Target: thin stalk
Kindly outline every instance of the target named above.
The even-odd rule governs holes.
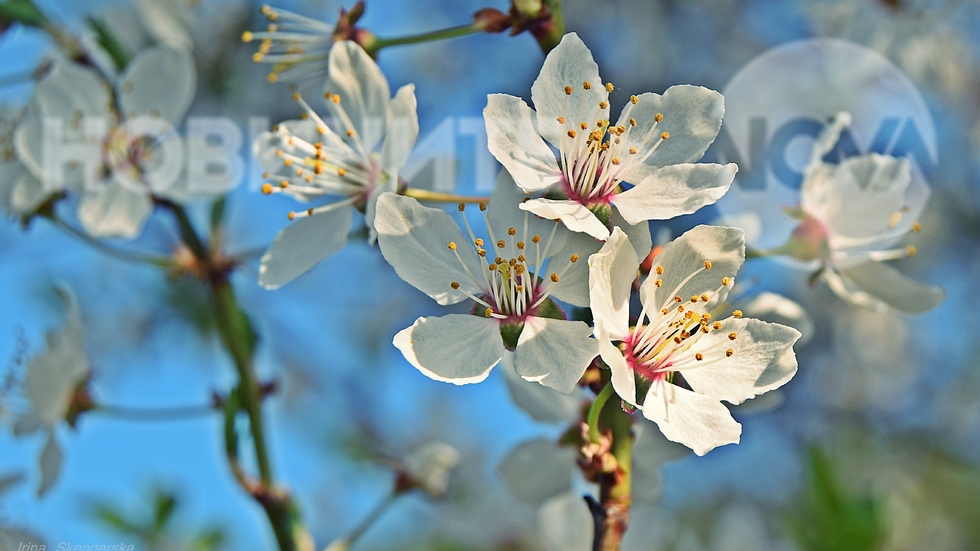
[[[383,48],[392,46],[414,44],[454,38],[476,33],[483,31],[483,29],[472,23],[470,24],[462,25],[434,31],[413,35],[390,38],[376,38],[367,50],[372,55]]]
[[[607,383],[596,397],[589,409],[587,419],[589,438],[592,443],[598,444],[600,440],[599,420],[600,414],[613,391],[612,382]]]
[[[348,548],[353,546],[359,539],[387,510],[397,499],[400,493],[396,492],[392,492],[383,500],[376,505],[362,522],[344,538],[346,541]]]
[[[477,204],[482,202],[486,202],[490,199],[486,197],[463,196],[447,193],[433,191],[415,188],[406,188],[404,192],[404,196],[412,197],[419,200],[424,201],[447,203],[464,203]]]
[[[172,259],[168,257],[135,251],[131,251],[117,248],[109,245],[89,235],[83,231],[69,224],[55,214],[50,218],[56,227],[72,235],[101,252],[107,255],[122,260],[147,264],[159,267],[166,268],[173,267],[174,263]]]

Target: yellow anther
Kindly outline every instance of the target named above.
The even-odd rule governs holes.
[[[664,273],[664,267],[659,265],[655,267],[655,271],[657,275],[663,275]]]
[[[706,325],[702,325],[701,328],[701,332],[705,334],[707,334],[709,331],[708,327]]]
[[[685,310],[682,304],[677,307],[677,311],[680,313],[684,312]]]
[[[460,202],[459,204],[458,202],[458,208],[459,212],[464,212],[465,210],[465,206],[466,206],[464,202]]]
[[[450,285],[452,289],[456,290],[459,289],[460,285],[458,282],[454,281],[450,283]]]
[[[294,92],[292,95],[293,100],[296,101],[300,100],[301,98],[301,94],[298,92]]]
[[[479,204],[479,208],[481,212],[487,210],[487,205],[485,201],[481,201]]]
[[[305,181],[308,183],[312,183],[314,178],[312,174],[306,174],[304,177],[304,181]]]
[[[497,267],[497,264],[490,264],[488,268],[491,271],[496,271]]]
[[[532,238],[532,243],[537,244],[539,244],[541,240],[541,237],[538,235],[534,235]]]
[[[583,89],[586,90],[591,90],[592,86],[591,82],[587,81],[586,80],[583,84]]]
[[[661,134],[661,139],[663,140],[667,140],[670,136],[669,132],[666,131]]]
[[[676,344],[681,344],[683,341],[683,339],[679,336],[675,336],[673,339]]]
[[[635,118],[630,118],[629,121],[629,123],[631,127],[635,127],[637,124],[637,122]]]
[[[255,63],[259,63],[263,61],[264,57],[264,53],[260,52],[254,52],[252,56],[252,61]]]
[[[574,138],[576,137],[576,133],[573,129],[569,129],[571,130],[568,130],[567,134],[569,138]]]
[[[665,308],[661,310],[662,314],[662,315],[666,316],[669,312],[669,310]]]
[[[267,76],[267,80],[271,83],[275,83],[277,82],[279,77],[277,73],[275,72],[270,72]]]
[[[674,299],[675,302],[679,303],[683,302],[683,299],[679,296],[675,296]]]
[[[506,244],[504,240],[498,240],[497,243],[497,247],[501,249],[505,248]]]
[[[707,293],[703,293],[700,297],[701,301],[704,302],[708,302],[709,300],[709,296]]]
[[[474,240],[474,244],[479,247],[482,247],[484,244],[484,240],[481,238],[477,238]]]
[[[526,260],[525,256],[522,254],[517,257],[518,262],[525,262]]]
[[[638,103],[638,97],[634,95],[631,95],[630,100],[631,103],[635,105]]]
[[[349,137],[353,137],[355,133],[354,129],[348,129],[346,133],[347,136]]]
[[[728,338],[731,340],[736,340],[737,336],[737,333],[735,332],[731,332],[730,334],[729,332]]]
[[[245,43],[250,43],[253,39],[254,37],[252,32],[250,31],[244,31],[241,36],[242,41]]]
[[[338,176],[343,177],[346,175],[347,171],[343,168],[338,168],[337,171]]]
[[[599,104],[600,109],[607,109],[608,107],[608,103],[604,101],[600,101]]]
[[[559,281],[559,277],[557,273],[552,273],[550,277],[551,281],[555,283],[556,283]]]
[[[454,251],[457,250],[457,246],[455,242],[451,242],[447,245],[449,249]]]
[[[710,313],[706,313],[702,315],[702,320],[705,324],[706,323],[712,319],[712,317]]]
[[[722,327],[722,323],[717,321],[712,324],[712,328],[715,330],[720,330]]]
[[[690,320],[692,319],[694,315],[693,311],[687,311],[685,314],[685,319]]]
[[[733,313],[733,317],[737,319],[738,319],[742,318],[743,314],[744,313],[740,310],[734,310]]]
[[[300,119],[303,120],[308,120],[309,118],[309,114],[305,112],[300,114]]]
[[[514,267],[517,263],[517,261],[515,258],[511,258],[507,263],[510,267]]]
[[[516,228],[513,227],[509,227],[507,231],[508,235],[512,236],[516,235]]]
[[[570,262],[574,263],[578,261],[579,257],[580,256],[576,254],[572,254],[570,257]]]
[[[480,257],[485,257],[486,255],[486,250],[478,247],[477,252]]]
[[[906,247],[906,253],[909,257],[913,257],[917,254],[917,250],[915,246],[911,245],[910,245]]]
[[[317,127],[317,132],[321,135],[325,135],[327,132],[327,128],[324,126],[321,125]]]
[[[486,308],[485,312],[485,317],[490,318],[488,317],[492,317],[493,311],[491,308]]]
[[[704,262],[704,266],[706,270],[710,270],[712,268],[712,264],[711,261],[707,260]]]
[[[682,331],[680,335],[682,339],[686,339],[690,338],[691,334],[690,332],[686,331]]]
[[[296,215],[296,213],[291,211],[288,214],[288,219],[291,221],[295,219]]]
[[[730,357],[733,356],[734,352],[734,350],[732,349],[727,349],[726,352],[726,357]]]
[[[564,91],[566,95],[570,95],[572,94],[573,88],[570,86],[565,86]]]
[[[663,283],[662,279],[656,279],[654,284],[657,288],[661,288],[663,285]]]
[[[268,195],[272,193],[273,191],[273,186],[268,183],[264,183],[261,189],[262,193]]]
[[[587,130],[588,128],[588,124],[585,122],[581,122],[580,125],[579,125],[582,130]]]
[[[663,121],[663,117],[662,113],[657,113],[654,118],[655,122],[659,123]]]
[[[341,98],[339,94],[334,94],[331,96],[331,100],[336,104],[340,104],[341,100]]]
[[[308,216],[312,216],[314,213],[314,209],[312,208],[308,208],[307,210],[307,214]]]
[[[288,180],[282,180],[280,183],[280,187],[284,189],[289,187],[289,183]]]
[[[722,278],[721,282],[723,286],[728,286],[731,282],[730,278],[726,276]]]
[[[699,299],[700,298],[696,295],[693,295],[690,299],[691,302],[693,303],[697,303]]]
[[[293,161],[292,160],[291,158],[285,158],[283,162],[284,166],[287,167],[291,166]]]
[[[608,124],[607,121],[603,120],[597,120],[596,123],[596,127],[601,128],[602,128]]]
[[[695,355],[695,359],[698,361],[702,361],[703,359],[703,355],[700,353],[696,353]]]
[[[916,233],[922,232],[921,231],[922,227],[920,223],[918,222],[914,222],[911,227],[911,230]]]
[[[605,85],[606,91],[610,93],[614,91],[614,87],[613,83],[610,82]]]
[[[516,244],[518,250],[524,250],[526,245],[523,241],[518,241]],[[522,254],[519,258],[520,261],[523,261],[523,256]]]
[[[622,162],[621,161],[618,157],[615,157],[611,159],[611,163],[614,165],[618,165]]]
[[[557,120],[560,124],[565,124],[566,120],[564,117],[558,117]]]

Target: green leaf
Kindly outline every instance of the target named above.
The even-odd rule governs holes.
[[[190,547],[192,551],[211,551],[218,548],[225,543],[226,537],[222,530],[216,529],[212,529],[200,535],[193,540]]]
[[[176,508],[177,502],[175,496],[162,491],[158,491],[155,497],[155,506],[153,526],[154,532],[162,532],[171,519]]]
[[[106,24],[100,20],[90,16],[86,20],[90,28],[95,32],[97,42],[106,52],[109,55],[118,71],[122,71],[127,65],[131,59],[131,54]]]
[[[95,515],[96,519],[105,525],[123,534],[138,536],[143,536],[143,530],[127,519],[121,513],[107,505],[96,505]]]
[[[14,22],[18,22],[26,26],[41,27],[47,23],[47,19],[44,15],[31,0],[8,0],[5,2],[0,3],[0,22],[6,26]]]

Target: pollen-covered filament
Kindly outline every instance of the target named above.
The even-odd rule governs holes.
[[[253,61],[259,63],[272,63],[272,70],[267,77],[271,82],[301,77],[309,77],[327,73],[326,60],[333,42],[334,29],[333,25],[284,10],[272,8],[266,5],[261,8],[261,12],[269,22],[265,31],[255,32],[247,31],[242,34],[242,41],[248,43],[259,41],[259,48],[253,55]]]
[[[454,242],[449,243],[448,247],[455,255],[460,264],[471,280],[482,292],[478,295],[465,291],[457,281],[450,282],[451,288],[463,292],[483,308],[482,313],[487,317],[519,323],[529,316],[546,300],[564,275],[579,259],[578,255],[572,254],[565,258],[553,256],[559,251],[553,251],[551,246],[559,223],[555,222],[552,231],[544,238],[538,234],[528,235],[528,213],[524,212],[524,224],[522,229],[512,227],[508,228],[505,235],[495,236],[487,216],[485,203],[480,203],[488,234],[488,240],[476,237],[465,215],[463,219],[472,247],[464,247]],[[475,274],[463,259],[465,254],[475,254],[482,268]],[[459,203],[459,212],[465,212],[465,204]]]
[[[622,342],[621,348],[628,365],[633,371],[649,381],[663,381],[670,373],[712,364],[735,355],[734,342],[738,337],[737,332],[729,331],[727,338],[712,346],[692,352],[692,347],[704,336],[713,331],[726,331],[725,322],[713,320],[708,306],[722,289],[732,284],[731,278],[725,277],[720,280],[721,285],[712,291],[686,297],[675,294],[696,275],[711,268],[710,262],[705,262],[705,267],[698,270],[686,278],[663,303],[660,310],[651,312],[645,306],[641,313],[636,326],[631,328],[629,334]],[[662,279],[655,279],[657,290],[662,289]],[[663,268],[658,265],[655,277],[663,274]]]
[[[320,140],[311,142],[293,133],[287,124],[279,124],[273,129],[279,138],[281,147],[274,152],[283,164],[282,175],[263,175],[271,180],[261,187],[264,194],[284,193],[302,200],[331,195],[346,197],[342,204],[355,204],[366,199],[377,183],[388,176],[381,171],[374,153],[366,151],[357,134],[353,131],[351,122],[342,105],[342,99],[339,95],[326,92],[325,98],[338,114],[339,122],[347,128],[344,137],[335,133],[298,93],[294,93],[293,98],[304,111],[303,118],[314,123]],[[339,203],[331,203],[321,207],[290,213],[290,219],[314,214],[335,208]]]
[[[654,153],[669,136],[669,132],[658,132],[657,128],[664,118],[659,112],[641,137],[634,135],[638,122],[629,115],[639,99],[633,95],[620,118],[627,124],[611,127],[609,119],[609,105],[607,101],[599,101],[598,105],[602,118],[594,121],[583,121],[578,113],[593,112],[584,102],[591,101],[586,94],[579,95],[578,105],[572,98],[573,86],[566,86],[563,113],[557,120],[564,130],[560,133],[559,160],[569,198],[588,206],[608,203],[618,187],[628,176],[632,168],[642,163]],[[591,83],[586,82],[581,85],[586,90],[591,89]],[[615,88],[609,83],[606,90]]]

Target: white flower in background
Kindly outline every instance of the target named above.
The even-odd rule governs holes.
[[[488,205],[480,204],[489,237],[477,237],[463,213],[467,236],[445,211],[422,206],[414,199],[386,192],[379,198],[376,225],[381,252],[401,278],[445,306],[473,299],[473,313],[418,318],[413,325],[395,335],[394,344],[415,367],[432,379],[460,384],[481,382],[505,355],[513,352],[512,365],[525,380],[536,381],[566,394],[572,392],[585,369],[597,355],[596,343],[586,322],[565,320],[563,314],[550,297],[578,306],[588,305],[588,269],[584,260],[595,248],[575,253],[565,243],[577,244],[557,222],[537,218],[518,209],[523,194],[503,170]]]
[[[849,114],[842,113],[819,135],[804,174],[799,207],[786,211],[800,220],[786,244],[770,252],[787,255],[819,266],[819,275],[837,295],[852,305],[882,309],[888,306],[909,313],[921,313],[938,305],[945,295],[941,288],[922,284],[908,278],[884,262],[912,256],[917,252],[914,246],[896,246],[904,237],[920,231],[921,227],[908,213],[921,211],[929,193],[914,195],[917,204],[906,204],[907,192],[912,179],[908,160],[877,154],[871,154],[849,158],[837,165],[821,162],[822,157],[832,150],[842,131],[850,122]]]
[[[168,196],[176,176],[172,171],[181,152],[173,151],[180,143],[168,139],[172,126],[181,120],[193,99],[196,87],[196,72],[192,58],[186,51],[160,46],[139,52],[119,77],[115,92],[120,112],[116,110],[112,91],[98,73],[91,69],[66,61],[57,63],[49,76],[39,83],[15,134],[15,147],[18,158],[32,176],[42,182],[46,194],[62,190],[79,192],[78,219],[89,233],[96,237],[118,236],[130,238],[137,236],[153,208],[152,195]]]
[[[263,186],[263,193],[284,193],[302,201],[334,199],[324,205],[289,214],[289,218],[298,220],[281,231],[261,261],[259,282],[264,288],[275,289],[293,280],[345,246],[352,221],[352,209],[364,212],[371,242],[375,240],[374,220],[377,197],[385,191],[395,191],[398,186],[398,172],[407,160],[418,134],[418,122],[413,84],[404,85],[391,97],[388,82],[374,61],[354,42],[337,42],[330,51],[330,72],[326,84],[325,103],[335,125],[333,129],[297,93],[293,96],[305,111],[306,119],[281,123],[273,130],[257,137],[254,150],[272,182]]]
[[[430,496],[437,499],[444,497],[448,488],[450,472],[459,464],[461,457],[459,451],[449,444],[439,441],[432,441],[422,445],[413,451],[404,459],[402,475],[407,478],[406,483],[421,490]]]
[[[687,445],[700,456],[720,445],[739,442],[741,428],[720,400],[736,404],[785,384],[796,373],[797,363],[792,346],[801,334],[793,328],[742,317],[740,310],[724,320],[713,320],[709,311],[726,298],[744,258],[744,239],[741,229],[700,225],[666,245],[649,277],[639,286],[642,309],[635,326],[630,326],[629,305],[630,290],[639,261],[626,236],[617,227],[601,250],[589,259],[591,303],[601,358],[612,370],[612,383],[618,395],[657,424],[668,439]]]
[[[16,151],[13,141],[14,133],[21,116],[20,110],[14,110],[2,105],[0,109],[0,209],[12,216],[25,216],[35,212],[40,205],[50,197],[50,193],[45,191],[41,182],[30,173],[17,157]]]
[[[265,31],[245,31],[242,35],[243,42],[248,43],[259,40],[259,50],[252,55],[255,63],[268,63],[272,65],[272,71],[267,75],[270,82],[298,80],[321,76],[329,71],[328,55],[336,39],[336,25],[263,4],[260,12],[269,20]],[[341,22],[348,13],[341,9]]]
[[[590,51],[575,33],[568,33],[548,55],[531,91],[535,112],[521,98],[500,94],[490,95],[484,113],[491,151],[526,192],[546,192],[545,198],[532,199],[520,207],[546,218],[559,219],[570,229],[604,240],[610,233],[610,209],[617,210],[630,225],[653,219],[667,219],[692,212],[719,199],[728,189],[738,168],[733,164],[691,164],[700,158],[719,132],[724,111],[724,98],[715,91],[693,86],[673,86],[662,95],[649,93],[631,97],[615,125],[611,125],[609,95],[615,88],[611,83],[603,84]]]
[[[82,321],[75,298],[70,292],[59,290],[59,294],[66,303],[68,310],[64,327],[46,334],[47,348],[28,363],[24,384],[31,409],[15,421],[14,432],[19,435],[43,431],[47,433],[47,440],[40,458],[41,481],[38,491],[40,497],[55,483],[61,467],[62,453],[55,436],[55,427],[65,419],[77,386],[84,383],[90,375],[90,369],[84,346]]]

